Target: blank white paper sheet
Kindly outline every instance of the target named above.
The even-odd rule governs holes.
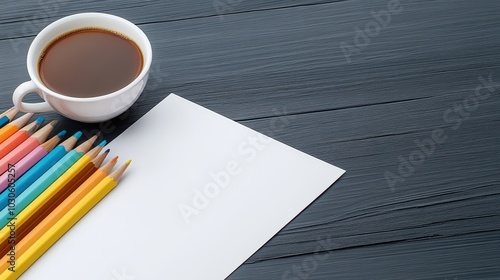
[[[20,279],[73,280],[220,280],[228,276],[339,178],[344,170],[299,151],[174,94],[170,95],[109,144],[111,155],[120,155],[118,166],[128,159],[132,159],[132,163],[117,187],[83,218],[30,268]]]

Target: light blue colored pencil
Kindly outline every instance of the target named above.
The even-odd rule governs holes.
[[[23,175],[19,178],[12,184],[0,194],[0,209],[4,209],[8,204],[10,198],[17,198],[21,194],[32,184],[46,172],[55,164],[65,156],[75,145],[78,140],[82,134],[81,132],[77,132],[71,137],[53,149],[50,153],[45,156],[37,163],[32,167]]]
[[[95,135],[95,136],[86,141],[74,149],[70,151],[47,171],[42,175],[22,193],[17,197],[14,200],[8,199],[8,205],[0,213],[0,227],[3,227],[7,224],[34,200],[75,163],[89,150],[99,135]]]

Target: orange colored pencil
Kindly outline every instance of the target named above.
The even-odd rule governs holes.
[[[74,177],[65,185],[52,197],[21,225],[16,228],[15,242],[18,243],[34,228],[71,194],[97,171],[105,159],[109,152],[109,149],[96,157],[88,164]],[[10,248],[9,239],[4,239],[0,245],[0,257],[8,253]],[[102,148],[97,147],[88,153],[98,153]]]
[[[0,279],[5,280],[13,280],[17,279],[37,260],[48,250],[100,201],[111,191],[117,186],[119,180],[131,161],[129,159],[124,165],[104,179],[70,209],[50,228],[33,243],[33,245],[26,249],[22,256],[16,259],[15,267],[15,271],[10,270],[8,269],[1,274],[0,275]]]
[[[66,133],[65,129],[58,134],[36,148],[27,155],[22,159],[18,161],[15,165],[15,174],[9,174],[9,172],[4,172],[0,177],[0,192],[3,192],[8,186],[10,181],[12,181],[12,175],[16,175],[13,177],[19,178],[34,166],[41,160],[51,152],[61,140]],[[0,194],[0,208],[3,208],[1,201],[2,201],[2,194]],[[21,191],[18,188],[17,191]]]
[[[58,120],[54,120],[36,132],[6,155],[0,159],[0,174],[2,174],[8,170],[9,164],[14,164],[16,163],[33,150],[44,142],[57,124]]]
[[[6,140],[20,129],[26,125],[31,117],[33,116],[33,113],[28,113],[13,121],[8,124],[0,129],[0,143],[4,142]]]
[[[10,246],[15,246],[16,258],[20,257],[29,248],[46,232],[80,201],[93,189],[101,182],[108,177],[111,171],[117,162],[118,157],[115,157],[108,163],[99,169],[78,188],[61,203],[19,242]],[[4,254],[3,258],[0,261],[0,273],[5,272],[9,265],[8,261],[10,257]]]
[[[0,160],[22,143],[29,138],[32,134],[36,132],[43,122],[45,118],[41,117],[36,120],[28,125],[27,125],[15,133],[5,141],[0,144]]]

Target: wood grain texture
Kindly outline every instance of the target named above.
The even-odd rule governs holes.
[[[83,127],[87,136],[100,129],[107,140],[113,139],[171,92],[193,101],[310,154],[347,170],[344,176],[231,275],[228,279],[500,279],[500,69],[500,2],[485,0],[472,1],[458,0],[400,0],[401,13],[391,15],[391,21],[347,60],[340,46],[342,42],[355,46],[356,28],[362,29],[375,19],[371,13],[387,10],[388,0],[366,1],[222,1],[225,11],[214,7],[214,1],[171,1],[51,1],[34,3],[30,1],[7,1],[0,12],[0,110],[11,106],[11,94],[17,85],[28,79],[25,64],[25,55],[34,35],[51,21],[66,15],[87,11],[102,11],[122,16],[139,25],[151,39],[154,51],[154,62],[148,86],[136,104],[121,116],[107,123],[83,124],[62,118],[55,114],[43,114],[48,119],[61,119],[60,127],[72,132]],[[386,171],[398,174],[399,163],[421,151],[417,143],[428,141],[437,129],[444,137],[411,173],[391,188],[385,178]],[[480,77],[491,80],[492,93],[483,88],[483,99],[476,104],[472,100]],[[280,114],[288,117],[284,127],[272,125]],[[470,108],[461,115],[446,113],[464,105]]]

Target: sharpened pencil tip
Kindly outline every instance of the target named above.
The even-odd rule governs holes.
[[[108,149],[103,152],[105,153],[109,153],[110,151],[110,149]]]
[[[112,162],[117,162],[118,158],[119,158],[119,156],[115,156],[111,161]]]
[[[14,107],[13,107],[9,109],[8,110],[1,114],[0,113],[0,117],[6,117],[10,120],[12,120],[19,111],[19,110]]]
[[[43,123],[45,120],[45,118],[43,117],[39,117],[36,119],[36,123],[39,124]]]
[[[63,130],[57,134],[57,137],[61,138],[68,132],[65,130]]]
[[[83,133],[80,131],[77,132],[72,136],[78,139],[82,136]]]
[[[52,125],[50,126],[54,127],[60,122],[58,120],[54,120],[50,122],[49,125]]]
[[[115,171],[108,176],[115,180],[115,182],[118,182],[126,170],[129,166],[131,162],[131,160],[129,160],[127,161]]]
[[[106,139],[105,141],[104,139],[101,143],[100,142],[98,146],[100,147],[104,147],[107,143]]]

